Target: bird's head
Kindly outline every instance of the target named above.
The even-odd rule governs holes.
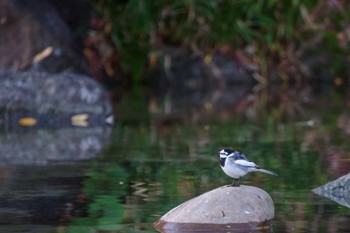
[[[234,152],[233,150],[226,148],[224,149],[223,149],[219,152],[220,158],[225,158]]]
[[[226,158],[235,151],[233,151],[233,150],[225,148],[225,149],[220,150],[219,154],[220,156],[220,162],[221,166],[224,166],[225,164]]]

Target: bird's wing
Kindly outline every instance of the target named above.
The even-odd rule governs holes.
[[[237,151],[235,151],[231,153],[228,157],[231,157],[235,160],[245,160],[249,161],[248,160],[245,155],[245,154],[242,153]]]
[[[239,159],[237,160],[235,160],[234,163],[241,166],[246,167],[259,168],[254,162],[246,161],[248,160]]]

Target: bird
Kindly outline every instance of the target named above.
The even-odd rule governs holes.
[[[253,162],[249,161],[246,156],[246,155],[240,152],[232,150],[232,149],[225,148],[225,149],[220,150],[219,154],[220,156],[220,165],[225,174],[233,178],[233,182],[231,186],[237,187],[240,186],[240,178],[250,172],[258,171],[261,172],[276,176],[278,176],[276,173],[265,169],[260,168],[260,167]]]

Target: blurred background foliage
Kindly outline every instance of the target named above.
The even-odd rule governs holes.
[[[318,0],[299,0],[287,1],[269,0],[263,1],[245,0],[166,0],[162,1],[136,0],[115,1],[111,0],[89,0],[95,9],[100,13],[101,19],[95,26],[96,30],[110,47],[109,56],[110,61],[105,63],[105,71],[111,76],[116,75],[111,64],[115,60],[120,66],[121,72],[128,75],[136,82],[142,81],[146,70],[156,64],[166,66],[160,50],[166,45],[182,46],[191,49],[193,53],[208,54],[219,52],[223,52],[235,57],[237,62],[256,71],[263,77],[267,77],[274,71],[280,78],[288,79],[289,73],[305,74],[304,65],[312,65],[308,58],[325,53],[332,53],[332,72],[338,74],[345,69],[344,63],[337,63],[333,61],[344,61],[349,50],[350,29],[349,24],[349,13],[350,4],[346,1]]]

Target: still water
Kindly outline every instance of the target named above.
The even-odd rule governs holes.
[[[280,87],[268,89],[242,89],[226,88],[217,90],[181,91],[168,91],[154,95],[148,92],[136,91],[120,95],[116,104],[116,114],[117,122],[112,132],[108,129],[21,130],[20,132],[2,132],[0,139],[1,147],[0,232],[156,232],[151,225],[170,209],[187,200],[209,190],[233,182],[222,172],[218,162],[218,151],[224,147],[229,147],[243,152],[260,166],[278,173],[278,177],[259,173],[246,175],[240,183],[260,187],[269,193],[275,204],[275,216],[272,232],[350,232],[350,210],[344,206],[315,194],[311,190],[348,173],[350,169],[350,96],[345,92],[335,89],[327,90],[307,88],[285,89]]]

